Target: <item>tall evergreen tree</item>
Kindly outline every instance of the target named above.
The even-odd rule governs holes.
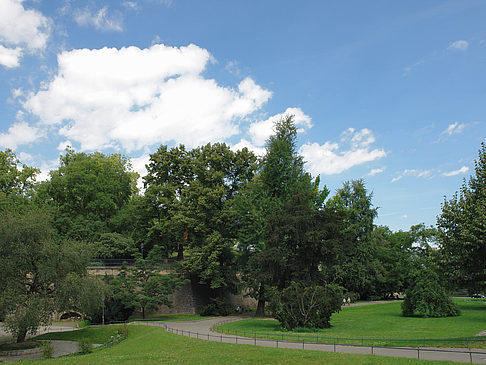
[[[478,158],[475,162],[475,172],[468,181],[464,181],[459,191],[449,200],[445,200],[442,206],[442,211],[437,220],[439,236],[439,244],[443,269],[447,271],[450,282],[468,287],[472,290],[486,290],[486,144],[482,142]]]

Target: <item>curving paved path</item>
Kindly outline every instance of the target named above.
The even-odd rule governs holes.
[[[423,348],[402,347],[398,348],[342,345],[326,344],[322,344],[258,339],[240,336],[221,334],[211,330],[212,327],[224,321],[229,321],[240,320],[248,317],[231,316],[233,317],[221,317],[204,320],[181,322],[132,322],[132,324],[143,325],[161,326],[173,333],[203,340],[207,340],[226,343],[254,345],[268,347],[274,347],[292,349],[300,349],[333,352],[360,354],[371,354],[381,356],[385,356],[411,358],[417,358],[425,360],[445,360],[469,363],[486,364],[486,349],[445,348],[433,348],[429,347]]]

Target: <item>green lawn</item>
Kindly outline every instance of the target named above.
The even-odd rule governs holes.
[[[205,317],[201,316],[198,314],[169,314],[165,315],[150,315],[146,316],[145,321],[187,321],[198,320],[212,318],[214,317]],[[141,315],[133,315],[135,316],[130,316],[129,321],[139,321],[143,320]]]
[[[108,341],[111,336],[115,336],[118,332],[122,325],[112,325],[114,326],[94,327],[88,327],[78,330],[73,331],[57,332],[48,333],[41,335],[37,336],[32,340],[61,340],[78,341],[85,340],[93,344],[102,344]]]
[[[309,332],[287,332],[282,330],[276,320],[270,319],[251,319],[228,323],[218,327],[219,330],[245,332],[249,334],[253,332],[268,334],[272,334],[271,338],[280,338],[297,333],[300,339],[304,335],[311,336],[310,340],[315,342],[319,334],[319,341],[324,341],[324,337],[339,338],[340,343],[344,342],[343,338],[406,339],[422,339],[416,343],[404,343],[404,345],[424,346],[423,339],[443,339],[473,337],[480,332],[486,330],[486,301],[478,299],[455,299],[461,311],[461,316],[444,318],[424,318],[402,317],[400,303],[379,304],[366,306],[348,307],[343,308],[341,312],[333,314],[331,320],[332,328]],[[466,343],[434,343],[424,343],[429,346],[466,346]],[[389,341],[375,341],[375,345],[390,345]],[[486,342],[476,344],[475,347],[486,347]],[[395,346],[402,344],[395,342],[391,343]],[[352,343],[361,343],[360,339]]]
[[[62,357],[56,359],[24,362],[36,364],[88,364],[92,365],[123,364],[195,364],[309,364],[321,364],[334,365],[343,364],[358,365],[373,364],[381,365],[445,364],[456,364],[452,362],[435,362],[374,356],[370,355],[354,355],[313,351],[279,349],[258,347],[249,345],[226,344],[193,339],[168,333],[162,328],[145,326],[131,326],[128,339],[110,348],[103,348],[95,350],[92,354]],[[89,328],[89,338],[100,338],[106,335],[103,328]],[[73,333],[63,332],[58,335],[62,336],[77,334],[82,337],[82,330]],[[98,336],[96,332],[104,333]]]

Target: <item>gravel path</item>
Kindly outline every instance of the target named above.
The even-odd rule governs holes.
[[[333,352],[360,354],[371,354],[381,356],[386,356],[410,358],[417,358],[427,360],[445,360],[470,363],[486,364],[486,349],[474,349],[470,350],[463,348],[433,348],[429,347],[423,348],[402,347],[400,348],[357,346],[326,344],[317,344],[298,342],[266,340],[232,335],[224,335],[212,331],[211,328],[215,325],[224,321],[240,320],[244,318],[235,316],[233,317],[222,317],[205,320],[182,322],[140,322],[132,324],[162,326],[174,333],[194,338],[219,342],[254,345],[268,347],[273,347],[293,349],[300,349]]]
[[[0,361],[9,362],[17,361],[22,360],[33,360],[42,358],[42,352],[38,347],[33,349],[14,351],[10,351],[7,355],[3,355],[0,351]],[[57,357],[62,356],[76,352],[78,352],[78,342],[72,341],[61,341],[53,340],[51,342],[54,348],[54,352],[53,357]]]

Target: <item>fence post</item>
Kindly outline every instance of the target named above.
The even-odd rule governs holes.
[[[276,346],[278,349],[278,337],[276,340]]]
[[[372,342],[371,349],[371,354],[374,355],[374,346]]]
[[[334,347],[333,345],[334,348],[334,352],[336,352],[336,344],[334,341]]]
[[[471,349],[469,348],[470,362],[471,364],[473,362],[472,357]]]
[[[417,359],[420,359],[420,349],[418,346],[417,351],[417,357],[418,355]]]

